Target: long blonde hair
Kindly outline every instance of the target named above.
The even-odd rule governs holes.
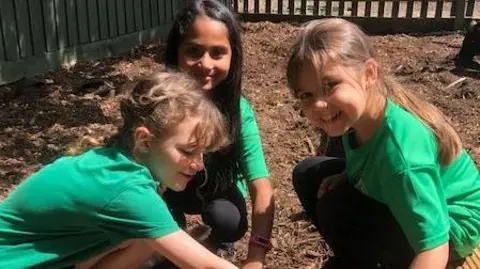
[[[369,60],[376,58],[376,52],[368,36],[356,25],[343,19],[335,18],[329,18],[311,21],[305,25],[293,47],[287,68],[287,79],[290,87],[295,94],[298,90],[298,79],[303,67],[313,68],[317,74],[320,74],[327,64],[339,64],[343,66],[354,67],[361,66]],[[397,83],[393,77],[386,76],[379,67],[378,82],[378,89],[385,96],[391,99],[409,112],[415,115],[432,130],[437,140],[439,150],[438,155],[441,165],[447,166],[453,162],[462,150],[462,141],[450,121],[439,109]]]
[[[164,137],[188,116],[199,116],[201,119],[194,131],[197,140],[206,146],[206,152],[216,151],[229,145],[229,138],[225,119],[218,109],[202,91],[196,80],[187,74],[175,71],[169,70],[157,73],[139,80],[135,85],[120,101],[120,109],[124,123],[117,133],[106,141],[106,146],[115,146],[132,155],[134,144],[134,132],[137,127],[145,126],[159,139]],[[66,152],[71,155],[77,155],[90,148],[104,145],[102,137],[93,137],[87,136],[80,140]]]

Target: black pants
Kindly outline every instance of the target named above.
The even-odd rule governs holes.
[[[246,203],[240,191],[234,186],[222,193],[217,194],[209,200],[203,201],[198,195],[196,191],[200,181],[193,179],[187,186],[183,192],[176,192],[169,190],[162,196],[171,210],[173,216],[180,226],[185,227],[186,222],[184,213],[191,214],[201,214],[203,221],[212,228],[211,234],[208,240],[208,244],[214,252],[222,243],[229,242],[235,242],[242,238],[245,234],[248,228]]]
[[[345,168],[345,163],[343,159],[322,156],[307,159],[298,164],[293,171],[293,182],[294,188],[308,216],[322,235],[333,251],[336,258],[342,259],[342,265],[336,268],[394,268],[402,269],[408,267],[415,255],[399,225],[386,205],[370,198],[363,194],[348,183],[339,186],[335,189],[328,192],[318,199],[316,195],[321,182],[325,177],[342,172]]]

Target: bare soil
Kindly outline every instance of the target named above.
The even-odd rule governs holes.
[[[31,80],[26,80],[0,87],[0,200],[28,175],[57,158],[63,155],[69,144],[86,134],[110,135],[121,121],[117,108],[118,95],[135,78],[158,70],[162,65],[158,59],[163,51],[163,44],[146,44],[118,57],[89,62],[80,62],[56,72],[51,72]],[[245,66],[244,71],[244,93],[253,105],[261,131],[266,156],[275,188],[276,200],[276,217],[274,231],[274,248],[267,257],[266,268],[315,268],[325,260],[328,250],[321,237],[303,217],[302,210],[291,186],[291,171],[297,162],[314,154],[321,140],[319,132],[312,128],[300,114],[286,86],[285,65],[297,27],[286,23],[278,24],[265,23],[244,23]],[[394,35],[372,37],[378,51],[380,61],[387,72],[396,74],[398,78],[406,87],[422,95],[436,105],[452,119],[465,144],[478,165],[480,160],[480,74],[473,72],[467,72],[456,69],[452,60],[460,48],[463,37],[457,33],[444,35],[426,36]],[[240,261],[245,255],[246,238],[238,243],[238,252],[235,261]],[[463,81],[449,88],[447,86],[463,77]]]

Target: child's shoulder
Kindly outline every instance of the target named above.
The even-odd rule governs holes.
[[[406,166],[425,165],[434,165],[437,163],[438,151],[438,144],[435,136],[432,130],[416,116],[406,110],[396,103],[389,100],[385,117],[386,139],[386,143],[385,148],[388,154],[391,158],[395,158]]]

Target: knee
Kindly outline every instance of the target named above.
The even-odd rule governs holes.
[[[324,162],[325,161],[333,159],[329,157],[323,156],[313,156],[315,157],[310,157],[299,162],[294,168],[292,174],[292,181],[294,189],[297,194],[303,193],[305,188],[309,188],[311,184],[308,184],[309,180],[312,176],[312,169],[316,166]]]
[[[303,184],[306,180],[306,171],[308,170],[309,164],[310,163],[309,159],[307,159],[300,161],[294,168],[292,174],[292,183],[295,191],[298,195],[300,189],[302,189]]]
[[[225,199],[216,199],[207,206],[202,215],[203,221],[212,228],[212,235],[225,242],[234,242],[239,240],[246,234],[248,227],[246,212],[242,213],[233,203]]]

